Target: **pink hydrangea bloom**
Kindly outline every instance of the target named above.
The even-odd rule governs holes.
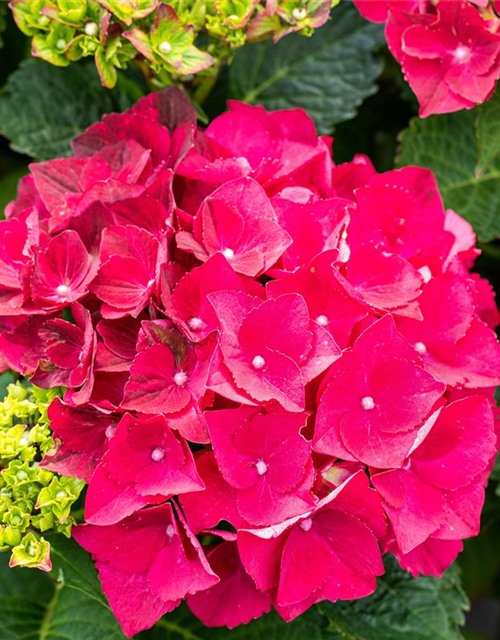
[[[184,601],[206,625],[236,627],[274,608],[286,620],[292,620],[318,601],[359,598],[373,592],[383,568],[380,551],[394,553],[402,567],[414,574],[440,575],[461,550],[462,540],[477,532],[485,485],[497,448],[492,388],[500,382],[500,347],[493,332],[500,318],[490,284],[470,272],[477,254],[473,228],[454,211],[445,211],[432,173],[413,166],[379,175],[363,155],[336,167],[331,158],[331,140],[317,136],[310,118],[300,110],[273,112],[235,102],[203,132],[188,100],[175,88],[146,97],[127,113],[107,115],[74,142],[74,157],[34,164],[0,226],[0,369],[12,368],[42,387],[64,386],[66,392],[49,407],[55,446],[42,462],[46,467],[87,480],[86,524],[75,529],[75,538],[93,555],[106,596],[126,635],[133,636]],[[404,16],[431,30],[437,13],[426,2],[407,2]],[[394,18],[397,2],[380,5]]]
[[[497,32],[495,20],[491,20],[488,12],[482,11],[487,3],[482,1],[472,2],[465,0],[430,2],[426,0],[356,0],[355,3],[364,17],[375,22],[386,22],[386,37],[389,48],[402,67],[404,75],[417,97],[420,105],[420,116],[425,117],[432,114],[453,112],[465,108],[469,109],[487,100],[492,94],[500,74],[500,37]]]

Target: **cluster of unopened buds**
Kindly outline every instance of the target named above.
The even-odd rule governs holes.
[[[17,24],[24,33],[33,38],[32,54],[58,66],[65,66],[84,57],[93,56],[103,85],[112,88],[117,82],[117,70],[126,68],[131,60],[139,56],[160,83],[170,84],[173,78],[184,79],[209,68],[208,73],[216,72],[221,63],[231,59],[234,50],[246,43],[273,37],[275,41],[292,32],[311,35],[315,29],[326,22],[331,8],[338,0],[151,0],[11,0],[10,5]],[[204,34],[209,37],[202,45],[196,41],[198,34]]]
[[[126,635],[133,636],[184,601],[206,625],[236,627],[274,608],[289,622],[318,601],[361,598],[376,590],[376,577],[383,573],[382,552],[392,552],[410,573],[440,575],[459,553],[463,539],[477,534],[488,474],[497,450],[493,389],[500,381],[500,348],[493,329],[499,318],[490,284],[469,271],[477,254],[472,227],[452,210],[445,211],[432,173],[414,166],[378,175],[366,156],[335,167],[331,157],[331,139],[317,136],[312,120],[301,110],[270,112],[235,101],[204,130],[198,127],[194,110],[180,90],[174,88],[142,98],[128,113],[107,115],[73,142],[73,157],[32,164],[0,226],[0,353],[4,364],[43,388],[66,387],[64,396],[53,399],[48,411],[56,447],[43,461],[46,468],[87,481],[85,523],[73,529],[74,538],[94,556],[103,589]]]
[[[70,537],[74,519],[71,515],[71,510],[85,484],[82,480],[72,477],[62,477],[44,468],[40,461],[54,446],[47,414],[47,408],[60,391],[59,389],[45,390],[17,383],[9,385],[6,396],[0,404],[0,551],[11,551],[10,566],[30,567],[50,571],[51,567],[49,542],[44,539],[41,533],[60,533]]]
[[[425,117],[432,114],[453,112],[464,108],[468,109],[487,100],[493,93],[500,74],[500,0],[354,0],[362,15],[373,22],[385,22],[385,35],[390,51],[401,65],[405,78],[418,98],[421,116]]]

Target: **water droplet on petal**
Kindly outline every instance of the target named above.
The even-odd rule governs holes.
[[[173,524],[168,524],[166,531],[167,536],[171,538],[174,537],[176,532]]]

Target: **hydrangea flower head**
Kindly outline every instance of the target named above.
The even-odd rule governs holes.
[[[458,214],[444,209],[433,174],[415,166],[378,175],[366,157],[335,167],[330,153],[331,140],[317,136],[310,118],[300,110],[269,112],[237,102],[202,131],[191,105],[177,88],[143,98],[127,113],[106,116],[74,141],[74,157],[34,164],[0,227],[0,363],[45,388],[65,387],[48,409],[54,441],[41,466],[86,481],[85,523],[75,530],[76,540],[93,555],[106,596],[126,635],[134,636],[184,601],[206,625],[237,627],[274,608],[287,622],[318,602],[360,598],[372,593],[383,570],[381,552],[392,552],[411,573],[440,575],[459,552],[463,540],[477,532],[487,475],[497,450],[492,390],[500,381],[500,348],[494,332],[499,316],[489,284],[469,271],[477,254],[473,229]],[[67,504],[56,500],[57,487],[48,484],[39,504],[64,518]],[[28,471],[15,467],[8,479],[14,484],[28,481]],[[17,550],[16,563],[26,562],[30,538]],[[17,436],[16,427],[2,445],[8,451]],[[416,3],[408,3],[409,16],[421,15]],[[45,549],[32,547],[40,562]]]

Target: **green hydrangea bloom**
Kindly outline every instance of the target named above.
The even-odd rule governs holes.
[[[18,382],[8,386],[6,396],[0,404],[0,551],[11,551],[11,566],[35,567],[46,571],[50,570],[50,544],[39,534],[47,532],[57,532],[69,537],[75,520],[71,513],[72,507],[78,499],[85,483],[77,478],[60,476],[40,466],[43,456],[54,447],[47,410],[54,397],[61,394],[61,389],[44,390],[25,383]]]
[[[154,86],[164,86],[177,81],[192,81],[194,75],[200,75],[200,79],[215,77],[222,65],[231,61],[235,50],[246,43],[271,38],[276,41],[290,33],[298,32],[308,37],[328,19],[331,8],[340,0],[277,0],[273,4],[263,0],[11,0],[10,4],[17,26],[32,39],[32,54],[55,65],[65,66],[84,57],[93,56],[103,85],[112,88],[116,83],[119,69],[123,69],[134,59]]]

